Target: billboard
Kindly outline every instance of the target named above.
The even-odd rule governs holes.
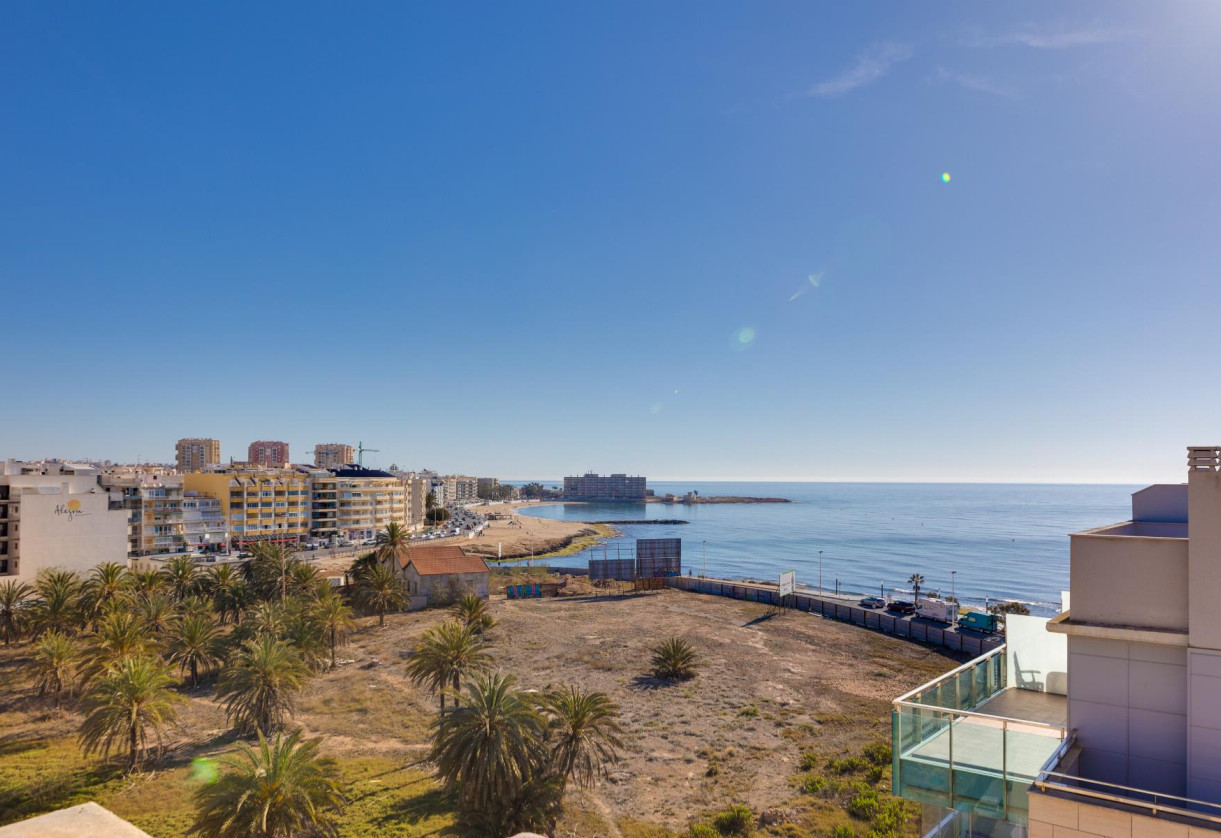
[[[791,570],[780,573],[779,580],[778,596],[783,597],[791,595],[795,592],[795,570]]]
[[[591,581],[601,580],[634,581],[636,576],[634,559],[589,559],[589,575]]]
[[[636,575],[640,578],[675,576],[681,575],[681,539],[675,538],[666,539],[636,539]]]

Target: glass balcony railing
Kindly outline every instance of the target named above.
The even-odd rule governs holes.
[[[1067,736],[1064,726],[988,713],[986,705],[1005,706],[1003,693],[1016,692],[1008,687],[1006,651],[1004,645],[895,700],[892,708],[893,784],[895,794],[921,803],[960,810],[987,818],[1023,825],[1027,822],[1029,788]],[[1062,697],[1029,692],[1040,701],[1062,702]],[[1022,702],[1012,701],[1007,706],[1017,707]]]

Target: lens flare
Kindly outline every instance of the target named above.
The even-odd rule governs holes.
[[[943,183],[948,184],[951,182],[951,175],[947,172],[943,172],[941,175],[941,179]]]
[[[193,781],[205,784],[212,784],[217,778],[219,774],[215,760],[200,757],[193,760],[190,765],[190,776]]]

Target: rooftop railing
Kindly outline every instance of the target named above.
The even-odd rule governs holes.
[[[1067,738],[1064,726],[979,712],[975,709],[1008,689],[1006,647],[1002,646],[957,668],[895,700],[892,712],[893,786],[896,794],[914,801],[966,811],[1023,825],[1028,819],[1028,791],[1049,758]]]

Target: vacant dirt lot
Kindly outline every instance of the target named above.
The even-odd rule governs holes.
[[[536,689],[569,682],[609,693],[620,706],[628,745],[622,762],[590,792],[576,792],[557,835],[664,836],[685,828],[692,818],[740,801],[756,811],[782,808],[788,827],[768,834],[822,835],[827,824],[848,818],[836,806],[799,794],[795,777],[802,753],[813,751],[825,761],[889,737],[889,700],[951,667],[954,661],[939,652],[806,614],[773,615],[762,605],[668,590],[640,596],[513,601],[495,598],[491,611],[500,624],[491,633],[497,665]],[[383,628],[367,619],[342,654],[344,666],[314,678],[302,697],[296,721],[311,734],[325,736],[324,749],[340,760],[354,796],[341,835],[453,835],[447,804],[423,764],[436,698],[408,683],[402,665],[422,631],[446,618],[441,610],[389,616]],[[26,654],[25,646],[0,653],[0,802],[14,807],[1,821],[93,798],[157,836],[180,835],[190,823],[191,759],[216,756],[234,746],[224,715],[206,684],[193,693],[178,728],[169,736],[170,755],[158,768],[139,778],[123,778],[118,768],[81,758],[73,736],[80,716],[51,713],[33,699],[20,665]],[[671,635],[687,639],[702,657],[698,677],[671,686],[647,676],[650,647]]]

